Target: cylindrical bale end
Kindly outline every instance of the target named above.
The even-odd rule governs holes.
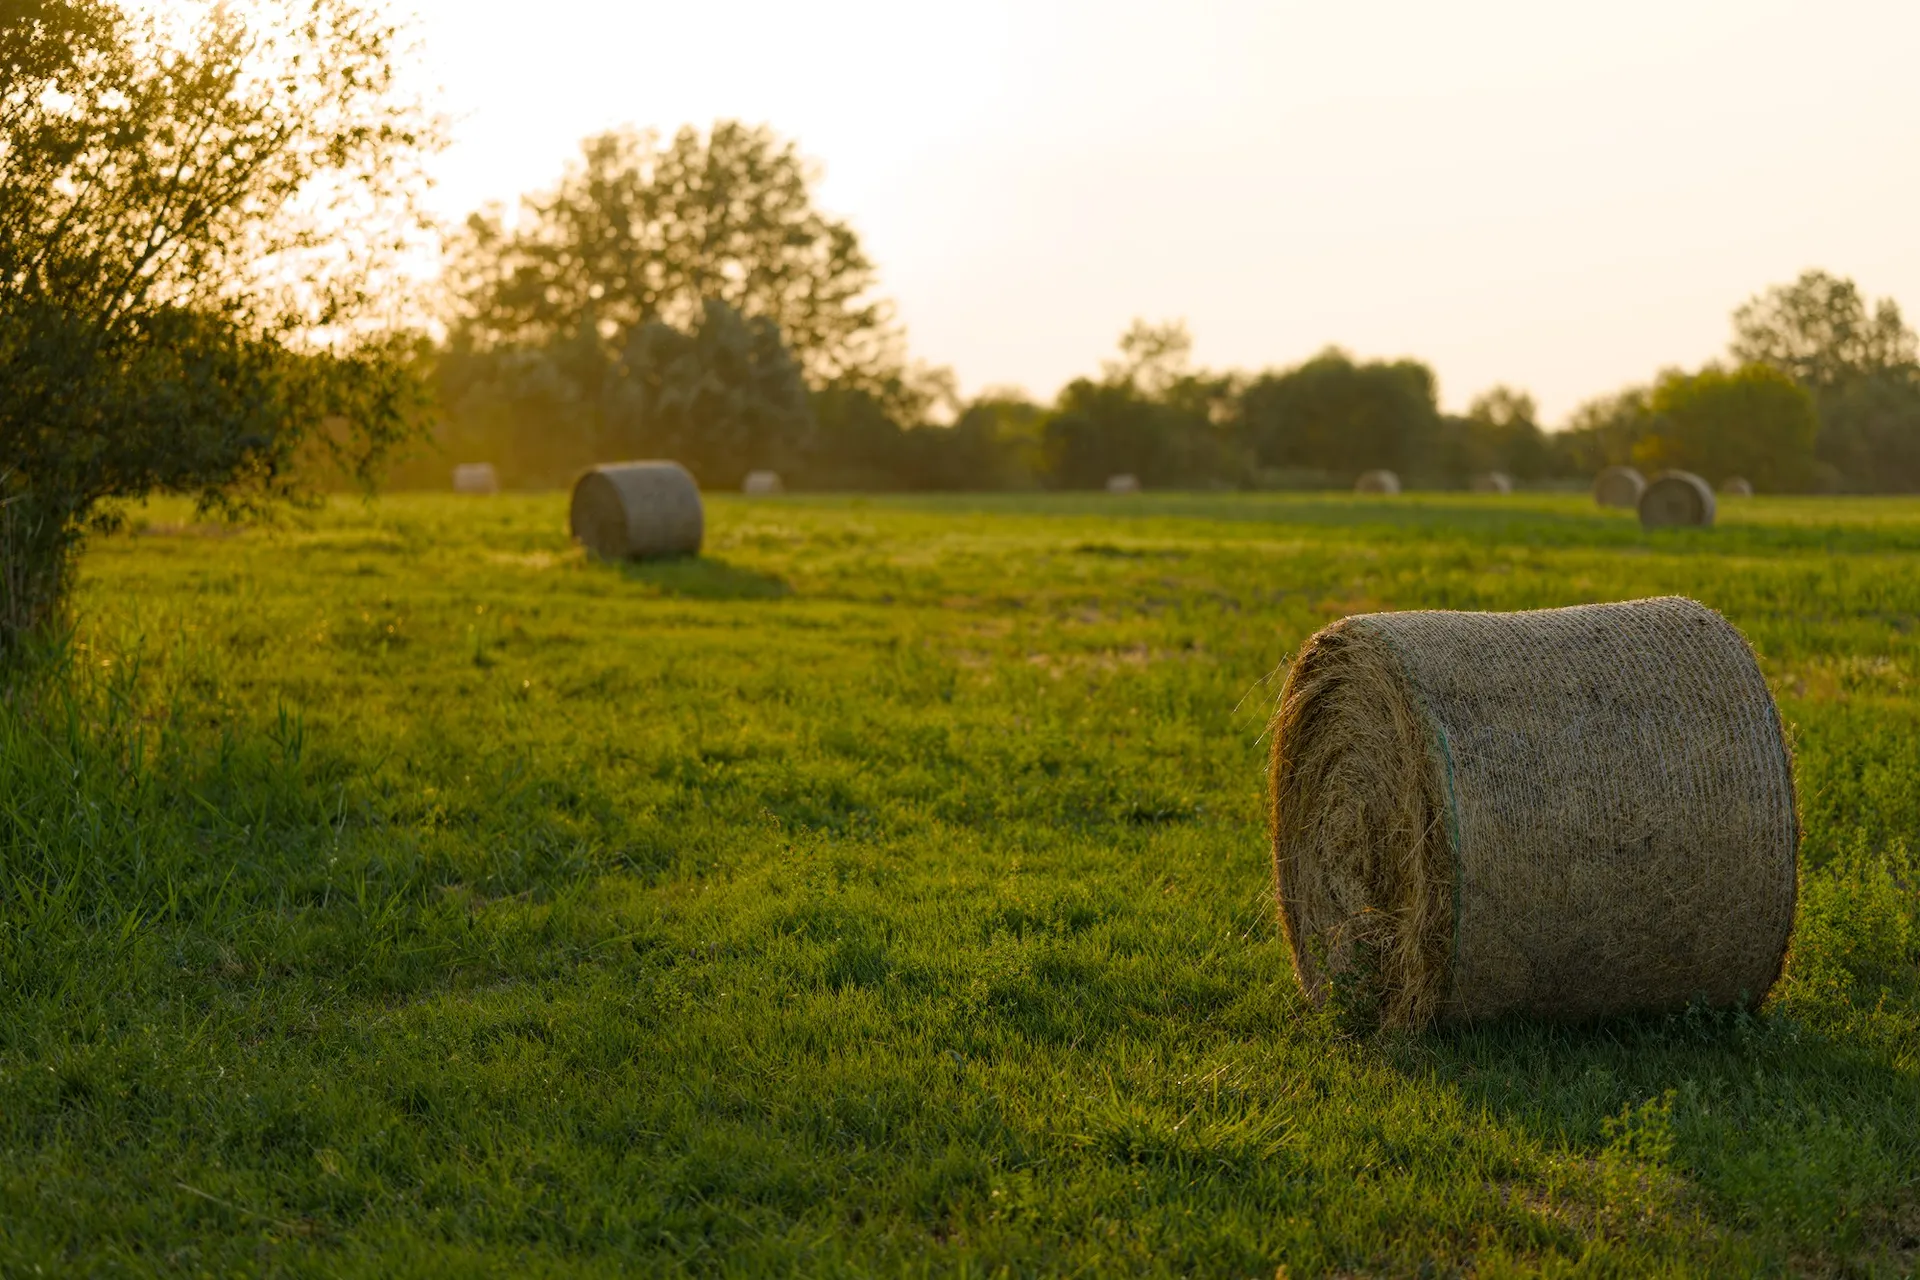
[[[1472,479],[1471,488],[1473,492],[1505,495],[1511,493],[1513,488],[1512,478],[1506,473],[1496,470],[1478,474]]]
[[[1724,480],[1720,488],[1720,493],[1725,496],[1745,498],[1754,496],[1754,489],[1750,481],[1743,477],[1735,476]]]
[[[1397,474],[1391,470],[1377,469],[1362,473],[1355,482],[1354,492],[1364,494],[1397,495],[1401,492],[1401,483]]]
[[[1683,1008],[1698,999],[1719,1007],[1757,1004],[1780,974],[1795,909],[1797,824],[1791,766],[1777,710],[1747,642],[1721,616],[1689,599],[1662,599],[1510,614],[1419,612],[1348,617],[1312,637],[1295,662],[1271,726],[1271,830],[1278,909],[1302,988],[1317,1003],[1344,977],[1376,997],[1383,1022],[1413,1026],[1523,1014],[1569,1020]]]
[[[703,509],[696,481],[685,468],[672,461],[642,461],[602,464],[582,474],[573,489],[569,520],[573,536],[595,554],[608,559],[671,557],[698,554],[704,531]]]
[[[1630,466],[1608,466],[1598,473],[1593,488],[1593,496],[1599,506],[1636,509],[1646,488],[1646,479],[1637,469]]]
[[[1697,474],[1680,470],[1668,470],[1658,474],[1649,482],[1638,503],[1639,518],[1643,528],[1682,527],[1704,527],[1713,525],[1717,505],[1711,487]]]

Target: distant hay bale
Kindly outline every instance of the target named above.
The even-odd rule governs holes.
[[[1511,494],[1513,486],[1512,478],[1504,472],[1495,470],[1476,475],[1471,482],[1471,487],[1474,492],[1500,494]]]
[[[1396,495],[1401,492],[1401,483],[1396,473],[1390,470],[1380,469],[1364,472],[1358,478],[1353,489],[1357,493]]]
[[[1351,616],[1315,634],[1296,659],[1271,726],[1271,824],[1277,900],[1299,983],[1316,1004],[1342,984],[1390,1026],[1470,1021],[1512,1014],[1573,1020],[1684,1007],[1698,998],[1720,1007],[1758,1003],[1779,976],[1795,910],[1797,830],[1792,771],[1777,710],[1746,640],[1718,614],[1691,600],[1668,598],[1520,613],[1416,612]]]
[[[1593,486],[1593,496],[1598,505],[1610,507],[1637,508],[1647,483],[1641,472],[1630,466],[1609,466],[1600,471]]]
[[[1140,483],[1134,474],[1117,474],[1109,477],[1106,483],[1106,489],[1109,494],[1118,495],[1128,495],[1140,493],[1141,488]]]
[[[1687,526],[1712,526],[1716,512],[1715,497],[1710,487],[1699,475],[1679,470],[1668,470],[1658,474],[1649,481],[1638,503],[1639,519],[1644,528]]]
[[[474,495],[491,495],[498,492],[499,486],[497,474],[494,467],[488,463],[456,464],[452,476],[452,486],[455,493]]]
[[[701,546],[704,522],[702,503],[696,482],[686,469],[672,461],[639,461],[603,464],[583,473],[573,489],[570,513],[571,532],[592,552],[607,559],[646,558],[697,554]]]
[[[1720,493],[1725,496],[1736,497],[1750,497],[1754,496],[1753,484],[1743,477],[1736,476],[1725,479],[1720,488]]]
[[[762,496],[778,494],[784,492],[784,486],[779,473],[769,470],[755,470],[748,473],[743,480],[742,491],[745,495]]]

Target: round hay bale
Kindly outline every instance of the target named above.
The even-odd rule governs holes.
[[[1401,492],[1400,480],[1396,473],[1390,470],[1380,469],[1364,472],[1358,478],[1353,488],[1356,493],[1395,495]]]
[[[1512,493],[1513,483],[1511,477],[1505,473],[1497,470],[1476,475],[1471,482],[1472,491],[1480,493],[1507,494]]]
[[[455,493],[474,495],[492,495],[498,492],[499,484],[495,468],[489,463],[456,464],[452,474],[452,486]]]
[[[1725,496],[1736,497],[1754,497],[1754,490],[1751,482],[1743,477],[1735,476],[1725,480],[1720,487],[1720,493]]]
[[[697,554],[701,546],[704,522],[702,502],[695,480],[685,468],[671,461],[639,461],[599,465],[583,474],[573,488],[569,521],[573,536],[594,553],[605,558],[647,558]]]
[[[1598,505],[1610,507],[1637,508],[1647,483],[1641,472],[1630,466],[1610,466],[1600,471],[1593,486],[1593,496]]]
[[[1109,494],[1118,495],[1128,495],[1140,493],[1141,488],[1140,483],[1134,474],[1117,474],[1109,477],[1106,483],[1106,489]]]
[[[784,485],[778,473],[770,470],[754,470],[745,475],[742,485],[742,492],[747,495],[762,496],[778,494],[784,492]]]
[[[1277,900],[1299,983],[1317,1004],[1340,977],[1373,1000],[1383,1023],[1412,1026],[1522,1014],[1572,1020],[1680,1008],[1701,997],[1718,1006],[1758,1003],[1778,979],[1794,916],[1798,832],[1791,764],[1776,707],[1746,640],[1718,614],[1689,599],[1669,598],[1518,613],[1415,612],[1351,616],[1315,634],[1296,659],[1271,725],[1271,827]]]
[[[1712,488],[1698,475],[1680,470],[1668,470],[1658,474],[1649,481],[1638,502],[1639,519],[1644,528],[1687,526],[1712,526],[1716,512],[1716,504]]]

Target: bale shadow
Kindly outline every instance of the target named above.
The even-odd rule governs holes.
[[[791,594],[791,587],[780,577],[739,566],[717,558],[701,556],[687,556],[664,559],[624,561],[618,564],[619,572],[626,581],[647,585],[661,595],[704,600],[761,600],[782,598]]]
[[[1757,1230],[1763,1251],[1785,1254],[1816,1270],[1887,1269],[1906,1275],[1920,1256],[1920,1075],[1886,1044],[1815,1026],[1776,1011],[1753,1015],[1692,1009],[1680,1014],[1623,1018],[1573,1025],[1514,1020],[1416,1035],[1380,1035],[1372,1045],[1385,1062],[1410,1080],[1452,1087],[1467,1104],[1578,1160],[1603,1165],[1622,1140],[1622,1122],[1639,1108],[1658,1107],[1673,1141],[1670,1165],[1697,1192],[1694,1201],[1719,1228],[1739,1234]]]

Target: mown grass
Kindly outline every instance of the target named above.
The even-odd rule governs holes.
[[[1654,534],[1574,498],[1197,497],[712,500],[705,559],[627,569],[588,562],[566,544],[561,496],[347,502],[280,529],[212,530],[162,508],[87,555],[71,676],[28,713],[0,712],[0,1273],[695,1274],[1908,1274],[1920,1259],[1920,907],[1912,853],[1920,822],[1920,501],[1733,502],[1716,531]],[[1802,907],[1789,979],[1761,1013],[1357,1038],[1298,998],[1269,906],[1260,738],[1277,668],[1312,629],[1358,609],[1542,606],[1683,591],[1721,609],[1753,639],[1794,733],[1806,827]]]

